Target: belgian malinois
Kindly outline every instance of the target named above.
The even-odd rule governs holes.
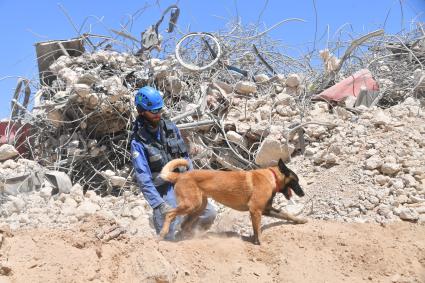
[[[280,158],[278,166],[261,169],[246,171],[232,171],[198,170],[189,171],[182,173],[173,172],[177,167],[188,166],[188,161],[184,159],[175,159],[166,164],[162,170],[160,176],[163,179],[174,184],[174,188],[177,200],[178,206],[167,213],[165,219],[163,227],[159,236],[163,238],[168,233],[170,224],[178,215],[187,215],[181,225],[181,231],[184,235],[190,231],[196,219],[206,207],[208,197],[212,198],[216,201],[235,210],[250,212],[254,235],[253,240],[254,244],[260,244],[261,222],[261,216],[263,215],[291,221],[298,224],[307,222],[306,219],[300,218],[272,207],[273,198],[278,193],[283,193],[288,200],[291,198],[293,190],[300,198],[305,195],[299,184],[299,180],[296,174],[286,166]]]

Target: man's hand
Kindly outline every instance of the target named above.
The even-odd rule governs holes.
[[[172,211],[172,207],[170,206],[165,202],[162,203],[157,207],[159,210],[161,214],[165,216],[171,209]]]

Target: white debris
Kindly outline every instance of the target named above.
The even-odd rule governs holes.
[[[287,78],[286,79],[286,83],[285,81],[286,86],[293,88],[295,88],[299,86],[301,82],[300,76],[297,74],[289,74]]]
[[[245,147],[246,148],[248,144],[246,139],[241,135],[234,131],[228,131],[226,134],[227,137],[229,141],[233,142],[237,144]]]
[[[279,141],[271,138],[266,138],[261,144],[259,148],[258,152],[255,158],[255,163],[262,167],[273,166],[271,165],[276,165],[279,159],[282,159],[283,161],[287,161],[294,150],[294,147],[283,144]]]
[[[419,218],[419,214],[414,210],[409,208],[403,208],[400,212],[399,216],[401,220],[413,221],[417,220]]]
[[[244,94],[253,94],[257,92],[257,87],[255,84],[255,83],[247,81],[238,81],[235,86],[235,90],[237,93]]]
[[[119,176],[112,176],[110,179],[112,185],[117,187],[121,187],[125,185],[126,181],[126,178]]]
[[[268,75],[264,74],[258,74],[254,76],[254,81],[257,83],[262,83],[267,82],[270,78],[269,79]]]
[[[15,157],[18,156],[19,152],[16,150],[14,146],[8,144],[4,144],[0,146],[0,161],[4,161]]]

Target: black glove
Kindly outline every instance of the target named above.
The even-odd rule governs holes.
[[[157,207],[162,215],[166,215],[169,211],[173,209],[172,207],[165,202],[162,203]]]

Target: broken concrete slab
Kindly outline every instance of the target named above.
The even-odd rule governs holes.
[[[240,94],[255,94],[257,91],[257,87],[255,83],[247,81],[240,81],[236,83],[235,87],[235,91]]]
[[[285,82],[286,86],[293,88],[294,88],[298,87],[301,83],[301,79],[299,75],[297,74],[289,74]]]
[[[4,144],[0,146],[0,161],[4,161],[15,157],[19,155],[19,153],[13,145],[8,144]]]
[[[66,173],[58,171],[49,171],[45,173],[46,178],[55,188],[53,194],[60,193],[66,193],[66,194],[70,193],[72,187],[72,183],[70,178]]]
[[[283,144],[279,141],[271,138],[266,138],[261,144],[256,155],[255,159],[255,163],[260,166],[263,167],[273,166],[277,165],[279,159],[282,159],[284,161],[288,161],[290,157],[294,150],[293,146],[287,144]]]

